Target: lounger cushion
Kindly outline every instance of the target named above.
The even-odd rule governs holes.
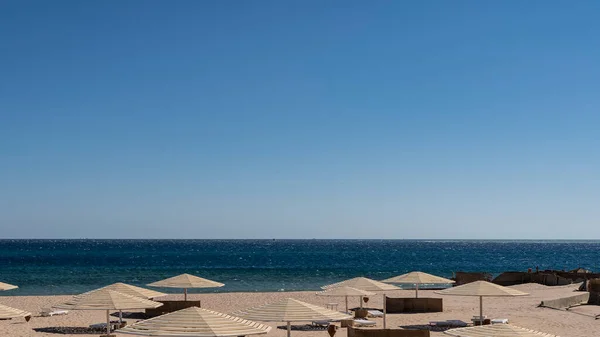
[[[368,314],[371,316],[376,317],[383,317],[384,313],[378,310],[368,310]]]
[[[368,320],[360,319],[355,319],[354,322],[355,324],[362,325],[376,325],[376,323],[377,322]]]

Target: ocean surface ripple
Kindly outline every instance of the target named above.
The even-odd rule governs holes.
[[[414,270],[419,270],[450,278],[455,271],[478,271],[496,274],[505,271],[525,271],[529,268],[552,269],[572,269],[580,267],[598,271],[598,256],[600,245],[598,241],[465,241],[399,240],[0,240],[0,281],[20,285],[19,289],[2,293],[1,295],[25,295],[76,294],[116,282],[123,282],[141,286],[151,282],[182,273],[189,273],[224,283],[225,287],[191,291],[196,292],[278,291],[317,290],[321,286],[352,277],[361,276],[382,279]],[[156,289],[165,292],[177,292],[176,289]]]

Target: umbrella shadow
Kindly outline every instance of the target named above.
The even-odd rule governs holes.
[[[399,326],[400,328],[408,330],[427,330],[437,332],[443,332],[457,327],[445,326],[441,326],[421,325],[402,325],[404,326]]]
[[[83,327],[66,327],[63,326],[59,327],[52,327],[34,328],[33,330],[37,332],[57,334],[101,334],[106,332],[106,329],[95,328]]]
[[[348,310],[351,311],[355,311],[360,309],[369,310],[382,310],[382,308],[369,307],[363,306],[362,308],[360,307],[349,308]]]
[[[327,326],[322,326],[309,324],[305,324],[303,325],[291,325],[291,330],[298,331],[322,331],[327,330]],[[284,326],[277,326],[278,329],[287,330],[287,326],[283,325]]]
[[[144,312],[122,312],[122,317],[125,319],[146,319],[151,317],[147,316]],[[114,312],[110,314],[110,315],[117,318],[119,317],[119,312]]]

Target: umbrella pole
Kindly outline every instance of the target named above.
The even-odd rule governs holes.
[[[291,323],[289,320],[287,323],[287,337],[291,337]]]
[[[360,299],[360,307],[362,310],[363,306],[363,297],[361,294]]]
[[[386,296],[387,295],[383,294],[383,328],[386,329],[386,312],[387,314],[386,305]]]
[[[106,310],[107,326],[107,337],[110,336],[110,321],[109,310]]]
[[[184,288],[184,301],[187,301],[187,288]]]
[[[480,325],[483,325],[483,296],[480,296]]]
[[[419,286],[418,282],[417,284],[416,282],[416,298],[418,298]]]
[[[121,324],[123,323],[122,312],[122,310],[119,310],[119,320]]]
[[[348,296],[345,296],[345,309],[346,307],[345,311],[347,314],[348,310]]]

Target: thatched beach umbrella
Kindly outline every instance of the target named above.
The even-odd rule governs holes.
[[[0,283],[0,291],[3,291],[16,289],[19,287],[17,286],[1,282]]]
[[[450,284],[455,283],[455,281],[426,273],[417,271],[416,271],[390,278],[382,281],[386,283],[407,284],[415,284],[416,288],[416,298],[418,298],[418,292],[420,284]]]
[[[322,287],[322,289],[328,289],[343,286],[347,286],[363,290],[375,292],[383,292],[383,328],[386,329],[386,297],[385,292],[388,291],[402,290],[399,287],[389,284],[367,278],[363,277],[357,277]]]
[[[327,289],[344,286],[347,286],[363,290],[372,291],[400,290],[401,289],[395,286],[378,281],[363,277],[357,277],[321,287],[323,289]]]
[[[316,295],[321,296],[345,296],[345,311],[348,312],[348,296],[359,296],[361,300],[361,308],[362,306],[362,296],[368,296],[375,295],[375,293],[351,287],[345,286],[330,288],[326,290],[316,293]]]
[[[125,294],[146,299],[150,299],[167,295],[164,293],[160,292],[135,286],[123,283],[118,282],[98,289],[99,290],[104,289],[109,290],[113,290]]]
[[[270,331],[271,327],[266,325],[221,313],[196,307],[192,307],[177,311],[132,324],[119,330],[119,333],[149,336],[213,337],[231,337],[251,335],[264,334]]]
[[[483,325],[470,327],[451,329],[443,332],[446,334],[457,337],[558,337],[558,336],[527,329],[507,324],[494,324],[492,325]]]
[[[165,296],[166,294],[156,291],[135,286],[118,282],[120,283],[116,283],[97,289],[98,290],[113,290],[124,294],[146,299],[151,299],[156,297]],[[119,310],[119,319],[121,323],[123,322],[122,317],[122,310]]]
[[[182,274],[177,276],[169,278],[159,281],[148,284],[148,286],[157,287],[180,288],[184,288],[184,300],[187,301],[187,288],[202,288],[221,287],[225,284],[188,274]]]
[[[469,283],[459,286],[434,292],[442,295],[465,296],[478,296],[480,299],[480,321],[483,321],[483,297],[506,297],[523,296],[528,295],[528,293],[498,285],[485,281],[474,281],[476,282]]]
[[[75,296],[72,299],[65,303],[54,306],[55,308],[71,310],[106,310],[107,326],[107,335],[110,335],[110,310],[142,309],[159,307],[164,304],[157,302],[121,293],[116,291],[104,289],[100,289]]]
[[[23,317],[28,321],[32,314],[29,312],[14,308],[3,305],[0,305],[0,319],[9,319],[14,318]]]
[[[340,320],[345,319],[351,319],[350,315],[344,314],[337,311],[330,310],[319,306],[307,303],[291,298],[287,298],[276,302],[257,307],[247,309],[235,312],[233,315],[252,320],[267,322],[287,322],[287,336],[290,337],[291,333],[291,322],[296,321]]]

